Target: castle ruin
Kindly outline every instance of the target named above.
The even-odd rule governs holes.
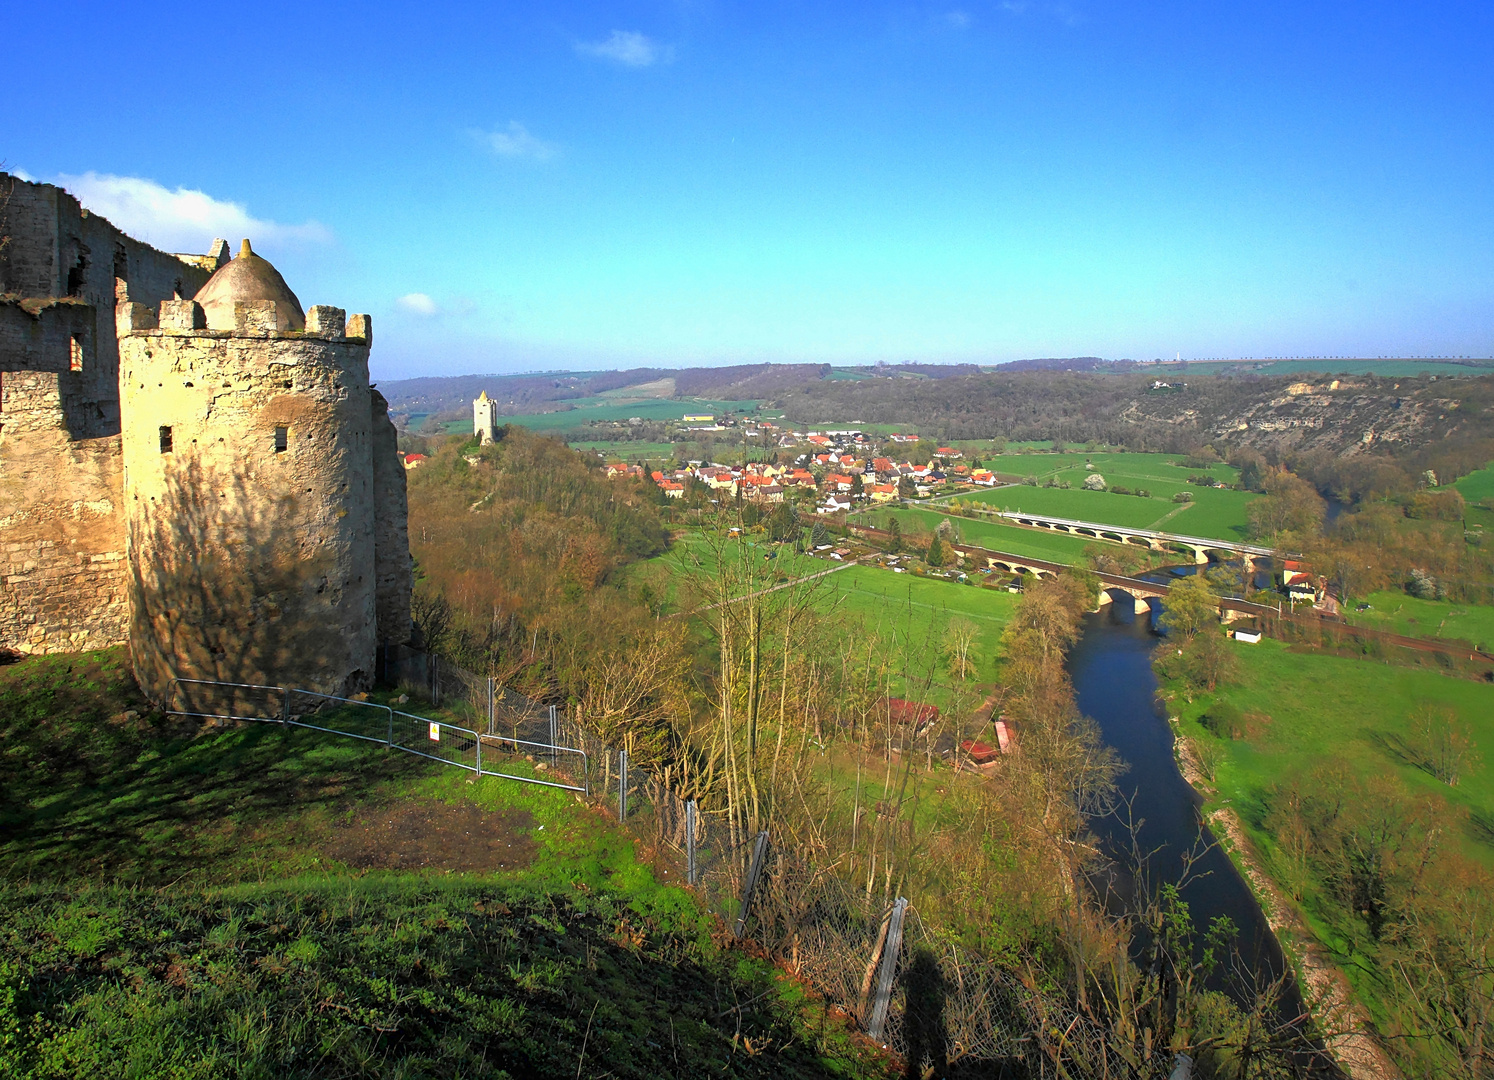
[[[305,310],[277,271],[245,245],[233,260],[220,239],[209,256],[165,254],[130,238],[52,186],[0,178],[0,402],[0,646],[24,653],[74,651],[129,643],[140,685],[156,701],[168,698],[172,677],[293,686],[340,695],[371,684],[381,650],[410,638],[411,565],[407,539],[405,480],[385,402],[368,380],[371,320],[323,305]]]

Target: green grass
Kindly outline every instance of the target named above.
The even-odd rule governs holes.
[[[567,444],[576,450],[597,452],[608,462],[621,460],[631,464],[642,458],[652,462],[664,461],[673,462],[675,443],[584,441],[572,441]]]
[[[1457,480],[1453,485],[1463,496],[1468,503],[1477,503],[1487,499],[1494,500],[1494,467],[1477,470]]]
[[[850,1039],[842,1026],[767,965],[719,947],[690,903],[640,903],[624,893],[577,891],[547,896],[504,884],[405,880],[293,882],[213,892],[0,888],[0,1072],[11,1078],[115,1077],[528,1076],[886,1076],[888,1067]]]
[[[1408,636],[1456,639],[1487,648],[1494,645],[1494,607],[1418,599],[1398,590],[1383,590],[1358,599],[1371,605],[1371,610],[1360,612],[1351,608],[1344,613],[1350,625],[1368,627]]]
[[[910,573],[898,574],[889,569],[858,565],[826,579],[833,592],[826,597],[837,601],[841,610],[861,618],[868,627],[897,632],[900,646],[925,659],[938,659],[948,625],[955,616],[970,619],[980,627],[974,651],[978,664],[973,680],[978,683],[995,682],[1000,658],[999,639],[1020,598],[1003,590],[922,577]],[[949,694],[935,686],[936,704],[946,704]]]
[[[198,732],[151,710],[132,683],[122,649],[33,659],[0,668],[0,1074],[8,1077],[217,1077],[594,1075],[867,1076],[887,1075],[887,1063],[847,1036],[843,1024],[768,965],[722,946],[694,896],[668,882],[669,871],[638,860],[631,839],[568,792],[485,778],[372,745],[267,723]],[[340,826],[410,808],[444,806],[481,813],[524,853],[505,869],[466,872],[369,870],[341,861]],[[437,855],[465,842],[458,836],[437,840]]]
[[[549,431],[579,429],[591,422],[623,422],[634,417],[652,421],[680,421],[684,415],[720,414],[729,411],[739,414],[754,411],[760,403],[756,400],[672,399],[642,399],[621,404],[610,398],[596,397],[579,399],[569,402],[575,408],[563,411],[503,416],[498,417],[500,423],[513,423],[538,431]],[[447,424],[448,432],[458,433],[471,431],[471,421],[464,419]]]
[[[931,532],[948,517],[963,542],[1002,552],[1059,563],[1076,564],[1084,561],[1084,547],[1093,541],[1085,538],[954,516],[934,510],[916,509],[883,509],[867,511],[853,517],[853,523],[885,529],[889,515],[895,515],[900,521],[905,534],[912,532],[916,526]]]
[[[1196,469],[1176,465],[1179,455],[1098,452],[1091,454],[1002,455],[989,463],[997,472],[1070,482],[1069,490],[1022,485],[983,491],[960,498],[1003,508],[1136,528],[1150,528],[1189,535],[1238,541],[1246,538],[1248,524],[1247,505],[1257,495],[1228,489],[1194,487],[1186,482],[1190,476],[1207,474],[1232,485],[1237,479],[1237,471],[1225,465]],[[1110,485],[1151,491],[1151,498],[1083,490],[1088,460]],[[1174,504],[1171,497],[1185,490],[1194,498],[1190,504]]]
[[[1281,872],[1275,840],[1265,823],[1272,792],[1279,785],[1306,778],[1319,766],[1340,766],[1364,779],[1393,776],[1414,800],[1429,801],[1433,819],[1448,826],[1446,839],[1476,861],[1494,865],[1494,686],[1422,669],[1411,669],[1288,647],[1270,639],[1257,645],[1229,643],[1242,668],[1230,685],[1188,704],[1174,697],[1171,708],[1181,719],[1179,731],[1197,744],[1215,744],[1223,753],[1206,811],[1227,804],[1237,812],[1270,873]],[[1383,972],[1364,961],[1374,947],[1364,923],[1351,914],[1317,882],[1308,882],[1299,905],[1315,936],[1326,946],[1374,1017],[1385,1020]],[[1467,769],[1458,786],[1448,787],[1415,765],[1416,755],[1408,752],[1409,718],[1419,706],[1450,707],[1469,728],[1482,764]],[[1249,740],[1215,740],[1198,721],[1219,698],[1256,717]]]
[[[1175,705],[1194,736],[1209,737],[1194,722],[1214,697],[1226,699],[1246,712],[1266,713],[1271,719],[1260,739],[1225,742],[1229,755],[1218,776],[1219,797],[1230,799],[1250,824],[1259,830],[1265,793],[1287,776],[1326,761],[1338,761],[1365,775],[1392,772],[1411,789],[1494,821],[1494,685],[1446,676],[1430,670],[1405,668],[1304,650],[1292,651],[1282,643],[1268,639],[1258,645],[1230,644],[1242,667],[1236,683],[1191,705]],[[1407,762],[1395,747],[1406,731],[1407,718],[1420,705],[1449,706],[1471,727],[1485,764],[1451,789]],[[1483,832],[1468,832],[1467,841],[1486,859],[1494,862],[1494,851]]]

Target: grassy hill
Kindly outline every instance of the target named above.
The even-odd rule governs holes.
[[[883,1076],[888,1062],[782,972],[730,947],[662,858],[654,858],[569,792],[482,779],[373,746],[271,724],[200,729],[149,710],[118,651],[27,659],[0,671],[0,1074],[7,1077],[596,1076]]]

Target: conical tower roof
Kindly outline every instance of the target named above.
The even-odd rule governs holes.
[[[235,330],[234,306],[236,302],[271,300],[277,302],[278,330],[304,330],[304,312],[298,299],[273,265],[253,252],[248,239],[244,239],[238,256],[219,268],[194,298],[203,308],[208,328],[218,330]]]

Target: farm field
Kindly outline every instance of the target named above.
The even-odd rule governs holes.
[[[1494,542],[1494,467],[1489,467],[1474,472],[1460,479],[1453,485],[1463,496],[1466,502],[1465,521],[1470,528],[1482,528],[1490,538],[1487,542]]]
[[[641,458],[651,462],[672,461],[674,456],[674,443],[592,441],[572,441],[567,444],[576,450],[596,452],[607,462],[622,461],[632,464]]]
[[[1188,476],[1207,474],[1232,485],[1237,479],[1237,470],[1222,464],[1199,470],[1174,465],[1177,455],[1122,453],[1005,455],[990,460],[990,467],[1004,473],[1069,481],[1070,489],[1023,486],[1010,486],[960,497],[1000,507],[1136,528],[1153,528],[1182,534],[1230,540],[1245,540],[1248,526],[1247,506],[1256,494],[1226,489],[1196,487],[1187,483]],[[1151,498],[1082,490],[1088,460],[1109,484],[1150,490]],[[1175,504],[1170,499],[1183,490],[1194,496],[1190,504]]]
[[[842,611],[861,619],[865,627],[889,637],[894,634],[907,645],[908,655],[937,659],[942,656],[941,645],[951,618],[967,618],[980,627],[974,653],[978,660],[975,683],[995,682],[1000,661],[1000,636],[1021,598],[1003,590],[897,573],[885,568],[858,565],[828,577],[826,598],[838,602]],[[949,676],[935,664],[935,682],[946,682]],[[933,687],[937,704],[946,704],[947,694]]]
[[[1264,375],[1320,375],[1361,374],[1385,377],[1414,377],[1425,374],[1446,377],[1471,377],[1487,374],[1494,369],[1494,361],[1488,361],[1476,366],[1447,362],[1400,360],[1325,360],[1321,361],[1272,361],[1253,369]],[[1189,369],[1198,373],[1208,373],[1209,365]]]
[[[918,530],[932,532],[946,517],[950,520],[962,541],[994,550],[1055,562],[1073,564],[1082,562],[1085,545],[1095,542],[1085,538],[954,516],[932,509],[916,508],[866,511],[855,516],[851,522],[885,529],[889,514],[897,517],[905,534]]]
[[[1471,473],[1457,480],[1453,485],[1463,496],[1466,501],[1471,504],[1478,503],[1484,500],[1494,500],[1494,467],[1488,467]]]
[[[731,411],[739,414],[754,411],[759,404],[756,400],[730,401],[699,399],[674,400],[647,398],[621,402],[613,398],[595,397],[574,401],[575,408],[562,411],[515,415],[498,417],[499,423],[514,423],[541,432],[577,429],[592,421],[619,422],[634,417],[655,421],[679,421],[684,415],[715,414]],[[471,420],[464,418],[447,424],[449,434],[471,431]]]
[[[1472,854],[1494,864],[1494,832],[1477,823],[1494,826],[1494,764],[1487,756],[1494,748],[1494,685],[1446,676],[1436,672],[1293,649],[1270,638],[1254,646],[1230,642],[1230,648],[1241,664],[1236,682],[1215,694],[1202,696],[1192,704],[1172,703],[1192,738],[1213,738],[1196,722],[1214,700],[1225,699],[1245,712],[1271,717],[1259,739],[1222,741],[1228,755],[1216,778],[1221,799],[1229,799],[1251,827],[1260,828],[1264,793],[1287,776],[1328,760],[1342,763],[1364,776],[1391,772],[1415,792],[1469,811],[1471,818],[1461,838]],[[1398,748],[1413,710],[1424,705],[1451,707],[1473,730],[1473,737],[1486,761],[1450,788],[1409,763]]]
[[[1494,647],[1494,607],[1489,606],[1419,599],[1399,590],[1382,590],[1357,599],[1371,604],[1369,611],[1345,610],[1345,618],[1350,625],[1368,627],[1407,636],[1459,639],[1477,646]]]

